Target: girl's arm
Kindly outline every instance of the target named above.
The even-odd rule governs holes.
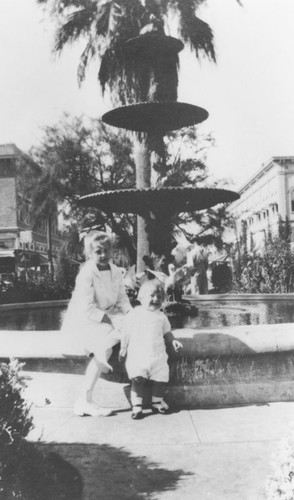
[[[129,343],[130,339],[130,313],[124,318],[121,331],[121,345],[119,353],[119,361],[123,361],[127,353]]]
[[[121,272],[118,270],[120,274],[118,278],[119,280],[119,285],[118,296],[117,301],[115,305],[122,313],[127,313],[132,307],[130,303],[130,301],[126,292],[125,286]]]
[[[93,276],[89,269],[83,267],[77,277],[76,282],[74,293],[74,302],[73,307],[78,308],[80,314],[86,318],[99,323],[102,322],[107,322],[108,317],[103,309],[99,309],[94,299],[94,295]]]
[[[124,329],[122,329],[121,342],[121,349],[120,349],[122,357],[123,356],[125,356],[127,352],[129,341],[130,338],[129,331]]]

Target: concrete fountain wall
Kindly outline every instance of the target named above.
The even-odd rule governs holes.
[[[184,346],[180,355],[170,354],[170,367],[171,375],[167,393],[168,401],[176,406],[201,407],[267,403],[273,401],[287,401],[294,400],[294,323],[280,323],[282,324],[237,326],[224,328],[198,329],[184,328],[172,330]],[[59,331],[31,331],[1,330],[0,335],[0,357],[3,362],[15,357],[25,363],[24,370],[32,372],[55,372],[83,374],[88,360],[80,352],[75,352]],[[115,387],[119,384],[122,391],[128,386],[124,366],[118,363],[116,349],[111,361],[114,367],[114,375],[104,375]],[[44,307],[44,303],[38,303],[35,307]],[[0,311],[6,308],[2,305]],[[108,383],[108,390],[112,385]],[[27,308],[28,304],[22,306]]]

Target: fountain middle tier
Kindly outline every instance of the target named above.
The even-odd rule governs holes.
[[[143,215],[148,211],[161,213],[164,212],[170,213],[191,212],[206,209],[221,203],[226,203],[231,202],[239,198],[238,193],[229,190],[210,188],[174,187],[163,187],[159,188],[131,189],[98,192],[86,195],[79,198],[79,203],[84,206],[92,206],[100,209],[106,212],[133,213]]]

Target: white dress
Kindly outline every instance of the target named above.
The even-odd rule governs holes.
[[[151,311],[144,309],[141,305],[130,311],[128,315],[123,319],[121,347],[127,350],[126,368],[130,379],[140,376],[149,379],[160,382],[168,382],[169,378],[169,369],[167,361],[168,358],[165,344],[164,335],[172,330],[169,320],[162,311]]]
[[[109,271],[99,271],[97,267],[93,261],[89,260],[82,265],[76,280],[75,288],[62,324],[62,331],[67,338],[73,352],[83,354],[88,354],[93,353],[99,358],[104,358],[105,350],[119,342],[120,338],[119,326],[120,326],[122,315],[128,312],[131,307],[124,285],[121,270],[111,263]],[[108,314],[117,330],[114,331],[111,325],[101,322],[104,314]]]

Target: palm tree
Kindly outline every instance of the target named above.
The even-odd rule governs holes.
[[[53,167],[43,172],[36,178],[31,190],[30,203],[31,201],[30,207],[31,219],[34,226],[45,219],[46,225],[47,253],[48,257],[50,275],[54,277],[54,271],[52,247],[52,237],[53,223],[57,216],[58,210],[57,204],[59,200],[64,199],[65,195],[65,191],[57,173]]]
[[[214,46],[213,33],[209,25],[198,17],[197,11],[206,0],[53,0],[52,14],[59,20],[60,24],[57,30],[54,51],[59,54],[65,46],[78,40],[85,40],[86,44],[80,58],[78,69],[78,79],[80,83],[84,80],[88,63],[97,58],[100,62],[98,77],[103,93],[108,87],[113,102],[123,104],[151,101],[175,101],[177,97],[178,75],[178,51],[171,51],[167,57],[166,53],[160,55],[155,50],[155,55],[146,65],[146,58],[128,51],[126,41],[143,34],[154,33],[164,35],[169,29],[170,20],[177,27],[178,35],[182,42],[195,52],[197,58],[204,56],[216,61]],[[157,184],[159,176],[156,171],[162,173],[165,169],[165,153],[162,135],[136,135],[134,152],[136,167],[137,187],[142,188]],[[142,262],[141,254],[148,253],[149,247],[146,228],[146,220],[138,215],[137,227],[138,243],[137,248],[138,256],[137,263]],[[39,4],[52,5],[52,0],[37,0]]]
[[[124,45],[126,41],[148,30],[154,30],[163,33],[169,29],[170,19],[177,25],[179,38],[194,51],[197,57],[204,56],[216,61],[212,31],[209,25],[200,19],[197,15],[198,9],[206,0],[59,0],[49,0],[36,0],[39,4],[50,7],[51,13],[60,23],[56,33],[54,52],[59,53],[68,45],[79,40],[85,40],[86,44],[80,58],[78,69],[78,79],[80,83],[85,79],[86,69],[89,63],[95,59],[101,61],[98,76],[103,92],[108,85],[113,100],[122,104],[146,100],[149,89],[144,85],[145,79],[140,77],[140,86],[134,77],[134,68],[132,59],[128,58]],[[177,84],[177,73],[175,79]]]

